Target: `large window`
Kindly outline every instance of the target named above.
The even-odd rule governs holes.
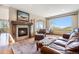
[[[63,17],[52,19],[49,20],[49,28],[52,30],[64,31],[68,32],[72,31],[72,23],[73,19],[72,21],[72,16],[65,16],[67,17]]]
[[[35,23],[36,31],[40,30],[38,29],[43,29],[44,28],[44,24],[43,21],[40,20]]]
[[[7,20],[0,20],[0,48],[3,47],[7,46],[8,45],[9,33],[8,34],[9,30],[9,21]]]
[[[0,20],[0,32],[5,33],[3,32],[8,32],[9,30],[9,21],[7,20]]]

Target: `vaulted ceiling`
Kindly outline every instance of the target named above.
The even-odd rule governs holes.
[[[39,16],[48,17],[57,15],[66,13],[78,10],[79,8],[79,4],[6,4],[6,6],[9,6],[23,11],[32,13]]]

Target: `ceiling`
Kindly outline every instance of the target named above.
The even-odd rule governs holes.
[[[32,13],[33,14],[40,16],[47,17],[53,16],[66,13],[78,10],[79,8],[79,4],[6,4],[6,6],[9,6],[23,11]]]

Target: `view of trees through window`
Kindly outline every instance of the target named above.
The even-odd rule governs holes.
[[[9,21],[5,20],[0,20],[0,32],[8,32],[9,26]]]
[[[65,16],[67,17],[63,17],[52,19],[50,19],[49,22],[50,27],[49,28],[53,30],[53,29],[63,31],[68,31],[68,32],[72,31],[72,16]]]

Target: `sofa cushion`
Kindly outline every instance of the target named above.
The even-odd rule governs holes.
[[[73,42],[71,43],[66,46],[66,50],[78,52],[79,50],[79,42]]]
[[[53,48],[57,50],[65,51],[65,47],[64,47],[53,43],[48,46],[51,48]]]
[[[58,40],[62,40],[63,41],[68,42],[68,40],[63,38],[62,39],[58,39]]]
[[[72,43],[73,42],[79,42],[79,38],[78,37],[74,37],[70,39],[67,43],[67,45]]]
[[[55,43],[53,44],[55,44],[65,47],[65,44],[66,46],[67,42],[63,40],[57,40],[53,42]]]

